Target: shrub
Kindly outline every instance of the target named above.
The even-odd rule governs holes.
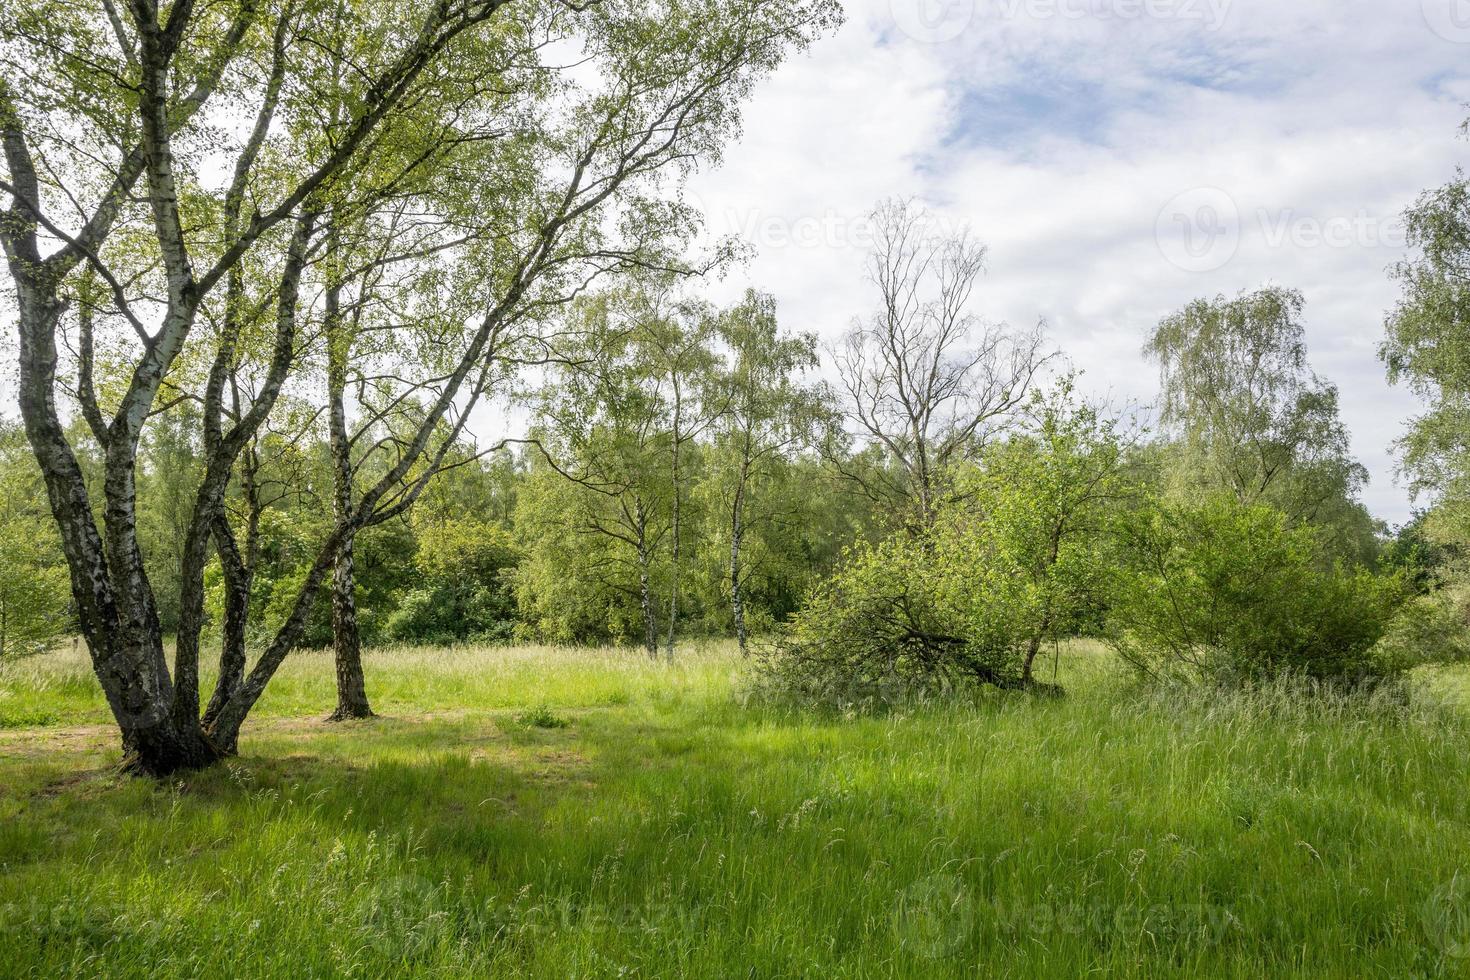
[[[1245,506],[1226,496],[1188,504],[1164,504],[1135,516],[1124,533],[1126,562],[1113,598],[1110,639],[1122,657],[1144,673],[1236,683],[1288,675],[1352,684],[1385,678],[1401,671],[1403,666],[1378,645],[1404,598],[1401,577],[1348,568],[1329,560],[1316,530],[1289,526],[1283,513],[1265,505]]]
[[[1378,646],[1377,656],[1403,670],[1433,664],[1446,664],[1470,661],[1470,631],[1467,627],[1467,609],[1464,597],[1452,591],[1444,590],[1415,598],[1403,606],[1389,624]]]
[[[789,629],[758,656],[758,672],[767,690],[805,703],[866,706],[950,692],[966,684],[987,683],[1002,687],[1020,687],[1022,651],[1005,628],[975,629],[981,595],[970,595],[967,611],[944,597],[953,592],[941,582],[937,556],[925,541],[899,534],[877,545],[861,544],[849,550],[843,569],[816,590]]]
[[[848,552],[845,565],[828,584],[818,589],[787,635],[763,657],[763,673],[772,686],[805,700],[869,703],[946,692],[967,685],[1047,689],[1033,680],[1033,666],[1043,645],[1073,635],[1090,610],[1100,607],[1099,594],[1109,578],[1104,528],[1106,512],[1135,491],[1123,471],[1125,457],[1115,423],[1073,400],[1071,381],[1064,381],[1051,396],[1038,395],[1027,407],[1028,429],[990,448],[981,464],[954,471],[953,493],[929,526]]]
[[[554,713],[550,707],[544,704],[540,704],[517,715],[515,721],[522,726],[529,728],[552,729],[560,729],[570,727],[570,721]]]
[[[391,638],[402,642],[448,644],[460,641],[503,642],[511,639],[516,618],[515,601],[506,574],[518,564],[521,555],[507,532],[499,526],[469,519],[443,522],[420,528],[414,564],[419,576],[419,587],[405,593],[387,625]]]

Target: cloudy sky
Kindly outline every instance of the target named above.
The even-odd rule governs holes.
[[[1095,391],[1149,402],[1157,393],[1156,373],[1138,354],[1146,332],[1159,318],[1193,298],[1278,283],[1304,291],[1310,353],[1317,372],[1339,385],[1356,452],[1373,474],[1365,500],[1376,515],[1396,523],[1410,514],[1408,495],[1395,482],[1391,444],[1417,405],[1411,395],[1387,386],[1375,351],[1397,292],[1386,271],[1405,251],[1398,215],[1422,190],[1446,182],[1470,149],[1457,135],[1470,98],[1470,0],[850,0],[846,27],[764,83],[749,109],[744,137],[718,169],[699,175],[691,186],[714,232],[740,235],[758,249],[754,260],[719,287],[732,293],[751,284],[778,296],[786,326],[835,338],[873,302],[862,276],[865,213],[889,194],[921,198],[946,223],[969,224],[991,248],[989,270],[976,309],[986,317],[1025,326],[1041,318]]]

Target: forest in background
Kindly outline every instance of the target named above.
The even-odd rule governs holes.
[[[573,302],[538,364],[507,384],[506,401],[529,415],[528,435],[487,450],[459,438],[413,508],[355,536],[352,581],[359,642],[373,645],[523,642],[642,645],[653,656],[669,655],[680,638],[771,636],[836,572],[886,542],[911,540],[944,517],[1023,504],[1095,564],[1129,564],[1118,550],[1145,510],[1217,495],[1242,508],[1261,506],[1317,537],[1322,562],[1402,576],[1408,593],[1428,596],[1458,581],[1459,502],[1448,494],[1404,528],[1388,529],[1357,500],[1367,472],[1351,458],[1334,387],[1312,371],[1305,346],[1303,296],[1278,286],[1231,298],[1202,299],[1161,322],[1146,343],[1166,392],[1159,407],[1094,404],[1081,397],[1064,353],[1050,349],[1044,332],[984,323],[968,300],[983,274],[984,248],[967,236],[932,236],[933,219],[912,202],[888,201],[871,216],[884,245],[869,258],[871,295],[881,310],[831,348],[782,324],[773,297],[754,292],[723,310],[697,298],[697,286],[667,278],[637,281]],[[224,502],[249,574],[250,644],[264,643],[284,622],[333,519],[334,455],[327,413],[307,396],[287,397],[243,453]],[[4,647],[11,656],[37,650],[76,629],[63,557],[20,426],[3,428],[4,538],[14,557],[4,574]],[[139,451],[139,535],[165,633],[180,619],[178,570],[203,459],[199,402],[182,396],[152,417]],[[1068,597],[1044,639],[1106,635],[1111,598],[1096,570],[1038,572],[1033,587]],[[353,487],[380,479],[393,425],[381,418],[354,433]],[[205,568],[207,628],[217,635],[224,624],[227,582],[217,554]],[[332,594],[322,591],[305,622],[301,646],[333,646]],[[1429,419],[1404,446],[1424,490],[1441,477],[1431,468]],[[70,423],[89,482],[101,481],[100,451],[79,417]],[[363,356],[347,369],[346,389],[365,399],[383,362]],[[1024,564],[1048,561],[1049,527],[1036,527],[1011,558]],[[1029,570],[1005,565],[994,573],[1022,579]]]

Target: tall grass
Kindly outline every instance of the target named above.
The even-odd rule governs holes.
[[[485,975],[564,976],[1470,976],[1470,726],[1463,673],[1422,677],[1408,696],[1307,696],[1286,684],[1233,695],[1137,687],[1098,650],[1079,646],[1060,656],[1061,701],[994,695],[879,717],[820,717],[743,703],[740,659],[724,648],[683,651],[673,668],[627,652],[546,649],[375,651],[366,665],[382,720],[336,727],[318,722],[332,703],[330,658],[307,654],[291,661],[248,729],[239,761],[163,787],[113,776],[114,745],[105,730],[82,727],[106,713],[69,653],[2,669],[0,704],[47,705],[48,720],[0,731],[0,973],[43,976]]]

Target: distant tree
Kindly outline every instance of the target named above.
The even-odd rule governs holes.
[[[1033,394],[1020,433],[993,446],[981,464],[959,477],[967,501],[954,521],[940,523],[941,555],[952,550],[957,555],[945,567],[987,571],[1007,577],[1015,589],[1016,617],[1022,645],[1021,681],[1033,684],[1035,663],[1043,646],[1084,632],[1089,613],[1106,606],[1115,554],[1112,546],[1115,517],[1138,501],[1141,492],[1128,473],[1128,450],[1138,433],[1128,431],[1124,422],[1076,399],[1073,379],[1063,380],[1054,391]],[[950,580],[956,603],[981,593],[968,579],[978,571],[970,571]]]
[[[473,458],[466,452],[451,453],[445,470],[426,490],[418,505],[414,523],[420,527],[471,518],[509,527],[513,523],[519,489],[527,475],[530,457],[522,447],[511,447]]]
[[[1441,589],[1452,577],[1463,573],[1464,548],[1462,543],[1452,540],[1446,541],[1435,526],[1434,513],[1425,511],[1415,514],[1411,520],[1397,529],[1383,548],[1382,561],[1385,567],[1401,572],[1407,585],[1418,595],[1428,595]]]
[[[1132,488],[1126,474],[1127,458],[1117,422],[1075,402],[1068,383],[1049,397],[1031,399],[1024,430],[991,446],[982,462],[956,475],[956,493],[946,500],[930,526],[920,531],[898,531],[878,543],[857,542],[836,574],[816,590],[791,627],[760,659],[760,673],[777,692],[800,699],[849,703],[885,702],[980,683],[1011,689],[1047,690],[1035,677],[1035,662],[1044,644],[1074,634],[1082,614],[1110,586],[1111,513]]]
[[[988,251],[966,231],[938,237],[925,210],[910,201],[888,200],[871,214],[876,243],[868,265],[869,279],[879,293],[879,312],[853,328],[835,354],[849,418],[863,439],[878,446],[897,464],[894,468],[844,467],[844,471],[867,495],[897,511],[919,528],[928,526],[949,491],[954,463],[975,457],[982,445],[1024,404],[1031,385],[1048,359],[1041,330],[1018,331],[981,322],[970,306]]]
[[[671,382],[666,372],[666,331],[671,329],[648,293],[634,288],[603,293],[576,304],[570,338],[560,345],[560,362],[534,396],[535,441],[546,462],[566,481],[562,486],[542,481],[529,488],[534,494],[523,501],[524,526],[533,533],[595,540],[606,552],[603,582],[636,595],[641,611],[643,645],[650,656],[658,656],[659,636],[655,596],[656,566],[671,529],[674,490],[671,484],[673,449]]]
[[[516,606],[510,575],[520,562],[520,551],[505,528],[471,518],[428,523],[418,522],[417,550],[413,561],[418,580],[399,596],[398,607],[387,624],[387,637],[402,642],[448,644],[463,640],[506,641],[512,637],[516,619]]]
[[[635,571],[631,569],[619,541],[574,532],[576,512],[587,503],[570,489],[565,478],[543,462],[534,462],[518,493],[514,533],[525,554],[514,573],[512,583],[517,606],[517,637],[532,642],[569,644],[624,643],[646,647],[644,620]]]
[[[749,290],[741,303],[718,315],[715,327],[731,358],[719,381],[724,409],[718,425],[716,466],[724,473],[728,489],[729,541],[728,588],[734,630],[741,653],[748,651],[748,632],[743,591],[746,556],[742,552],[751,526],[752,496],[772,481],[778,468],[800,449],[816,446],[822,430],[832,424],[827,390],[817,384],[802,385],[799,375],[818,366],[817,346],[814,335],[783,335],[778,326],[774,297]],[[775,516],[770,506],[756,511],[764,518]]]
[[[856,541],[878,537],[885,520],[865,498],[852,493],[844,478],[812,451],[793,451],[785,455],[770,455],[750,473],[741,515],[738,572],[740,603],[748,650],[756,635],[782,626],[801,608],[810,592],[841,565],[843,550]],[[734,486],[739,476],[735,453],[718,437],[706,454],[697,494],[706,523],[699,538],[702,549],[697,559],[699,596],[706,616],[705,628],[726,637],[737,633],[731,590],[731,564],[734,526]]]
[[[1198,499],[1161,502],[1125,525],[1120,580],[1110,611],[1110,640],[1123,659],[1146,675],[1240,683],[1297,675],[1351,686],[1390,677],[1404,669],[1405,660],[1379,647],[1404,599],[1402,579],[1336,563],[1316,528],[1292,524],[1281,510],[1266,504],[1245,504],[1223,490]]]
[[[1282,509],[1293,521],[1351,527],[1373,526],[1355,500],[1368,474],[1351,456],[1348,434],[1338,415],[1338,389],[1316,376],[1308,363],[1302,315],[1304,299],[1296,290],[1270,287],[1234,298],[1199,299],[1159,323],[1144,352],[1160,366],[1162,381],[1161,422],[1179,450],[1169,471],[1174,483],[1190,492],[1224,489],[1245,505],[1266,502]]]
[[[675,302],[670,309],[658,308],[669,304],[668,297],[654,297],[654,306],[643,319],[638,341],[647,347],[649,364],[666,385],[665,395],[668,428],[670,569],[666,655],[672,661],[677,639],[684,572],[685,504],[691,479],[686,469],[689,449],[713,426],[726,409],[717,381],[711,312],[700,304]]]
[[[1416,493],[1430,496],[1436,504],[1431,523],[1461,542],[1470,542],[1470,521],[1464,518],[1470,506],[1470,181],[1461,172],[1448,185],[1425,193],[1405,214],[1407,235],[1413,255],[1394,269],[1403,294],[1387,321],[1386,337],[1380,351],[1392,383],[1405,384],[1428,403],[1428,411],[1412,420],[1399,445],[1402,464]]]

